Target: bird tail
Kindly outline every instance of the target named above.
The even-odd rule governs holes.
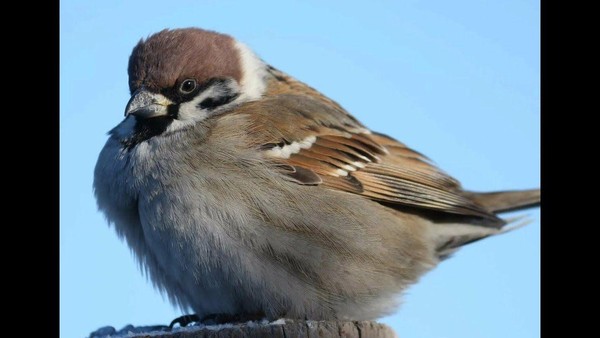
[[[448,258],[457,250],[461,247],[488,237],[506,233],[516,229],[522,227],[531,222],[531,219],[523,215],[515,217],[503,219],[505,226],[499,227],[482,226],[470,225],[462,223],[438,224],[434,225],[436,240],[436,250],[441,261],[442,260]],[[532,189],[530,190],[493,192],[489,193],[465,192],[465,194],[478,204],[494,214],[513,211],[540,206],[540,189]]]
[[[522,190],[506,191],[486,193],[472,192],[464,192],[468,197],[491,212],[496,213],[500,213],[514,211],[539,206],[541,199],[540,189],[532,189],[528,190]]]

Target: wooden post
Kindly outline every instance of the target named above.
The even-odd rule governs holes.
[[[395,332],[389,327],[383,324],[371,321],[321,321],[281,319],[270,323],[266,321],[205,326],[190,326],[182,328],[175,328],[171,332],[159,331],[144,332],[142,328],[129,326],[117,332],[113,331],[110,336],[115,337],[122,335],[127,337],[144,338],[240,338],[366,338],[397,338]],[[91,337],[99,337],[103,336],[92,333]]]

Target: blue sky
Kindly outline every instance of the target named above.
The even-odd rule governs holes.
[[[114,1],[90,2],[62,0],[60,12],[60,326],[61,337],[82,337],[101,326],[164,324],[180,314],[145,280],[129,251],[97,211],[92,192],[92,171],[108,130],[121,121],[128,98],[126,67],[129,54],[138,40],[164,28],[196,26],[227,33],[250,45],[265,61],[311,85],[341,104],[369,128],[393,136],[434,160],[441,168],[461,181],[467,189],[482,191],[531,188],[540,186],[540,82],[539,1],[406,0],[402,1]],[[402,337],[536,337],[540,335],[540,214],[538,209],[526,212],[535,221],[516,231],[469,245],[427,275],[405,293],[403,306],[393,315],[382,319]]]

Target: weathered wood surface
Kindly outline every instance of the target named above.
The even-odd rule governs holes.
[[[121,336],[140,338],[152,337],[167,338],[318,338],[390,338],[397,337],[394,331],[389,327],[383,324],[371,321],[323,321],[281,320],[270,323],[265,321],[236,324],[231,324],[204,326],[193,326],[182,328],[176,328],[171,331],[157,331],[139,332],[139,328],[129,330],[125,328],[119,331],[115,331],[106,337],[117,337]],[[92,337],[102,337],[103,335],[92,335]]]

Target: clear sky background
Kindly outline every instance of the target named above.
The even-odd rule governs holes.
[[[540,82],[539,1],[516,0],[342,1],[85,1],[62,0],[60,12],[60,329],[61,337],[83,337],[102,326],[165,324],[180,314],[151,285],[140,272],[125,243],[121,242],[96,208],[92,191],[93,169],[108,130],[120,122],[129,97],[126,70],[129,53],[139,39],[164,28],[196,26],[227,33],[248,44],[267,62],[312,86],[337,101],[371,129],[391,135],[433,159],[441,168],[461,181],[467,189],[483,191],[532,188],[540,186]],[[392,326],[401,338],[536,337],[540,336],[540,214],[538,209],[527,212],[535,222],[514,232],[468,245],[406,292],[403,305],[395,314],[381,320]]]

